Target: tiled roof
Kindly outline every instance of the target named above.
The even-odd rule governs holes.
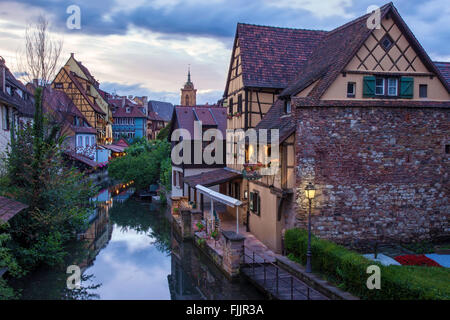
[[[74,160],[78,161],[87,165],[91,167],[93,167],[97,166],[97,163],[93,160],[82,155],[73,151],[65,151],[64,154],[66,155],[70,158]]]
[[[74,60],[86,76],[91,84],[92,84],[96,87],[100,86],[99,85],[98,81],[94,78],[88,69],[83,65],[81,61],[76,60],[74,57],[74,55],[72,55],[72,56]]]
[[[28,205],[26,205],[20,202],[4,197],[0,196],[0,220],[4,222],[6,222],[26,208],[28,208]]]
[[[12,96],[0,90],[0,100],[7,104],[14,106],[21,115],[28,117],[33,117],[35,109],[34,104],[34,100],[33,96],[23,84],[18,80],[14,76],[6,66],[5,69],[5,74],[6,82],[12,86],[18,88],[22,91],[24,96],[27,96],[26,99],[22,98],[16,91]]]
[[[450,62],[434,62],[434,63],[441,73],[443,77],[450,86]]]
[[[116,109],[113,113],[113,118],[125,117],[128,118],[146,118],[146,115],[139,109],[142,107],[136,106],[124,106],[126,107],[122,107],[116,108]],[[131,111],[130,112],[126,112],[127,108]]]
[[[267,140],[269,144],[271,140],[271,134],[270,129],[279,129],[279,143],[283,142],[287,138],[295,131],[295,121],[292,116],[288,115],[284,115],[284,102],[281,100],[277,100],[273,106],[269,110],[262,120],[258,124],[255,128],[259,133],[259,129],[267,129]]]
[[[156,112],[152,111],[149,111],[148,114],[148,119],[151,120],[156,121],[160,121],[164,122],[165,120],[159,116]]]
[[[208,187],[216,185],[230,181],[235,179],[242,178],[242,174],[228,168],[222,168],[206,172],[191,176],[184,177],[183,182],[187,184],[193,188],[199,184],[203,186]]]
[[[317,80],[320,80],[308,95],[314,98],[320,98],[346,66],[367,39],[372,31],[371,29],[367,28],[367,20],[371,14],[367,14],[329,32],[315,48],[307,62],[299,69],[297,79],[292,82],[279,96],[287,96],[296,94]],[[414,36],[391,2],[380,8],[382,20],[389,12],[411,45],[417,52],[419,56],[430,70],[435,72],[443,81],[450,92],[450,88],[423,48]]]
[[[237,27],[236,35],[239,40],[244,86],[256,87],[285,88],[288,84],[290,80],[294,79],[297,74],[299,69],[308,58],[310,54],[326,33],[325,31],[310,30],[283,28],[245,24],[239,23]]]
[[[169,122],[171,119],[174,107],[171,103],[152,100],[148,102],[148,112],[152,111],[154,112],[166,122]]]
[[[194,121],[201,121],[203,126],[211,126],[221,130],[224,140],[226,136],[227,121],[226,114],[226,108],[218,107],[214,105],[205,105],[203,106],[175,106],[175,109],[173,117],[174,123],[172,124],[172,128],[176,127],[188,130],[193,138],[194,134]]]

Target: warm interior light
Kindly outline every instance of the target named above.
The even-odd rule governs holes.
[[[314,186],[311,182],[309,182],[305,189],[305,194],[308,199],[314,199],[315,195],[315,192],[316,190]]]

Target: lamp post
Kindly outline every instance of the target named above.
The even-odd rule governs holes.
[[[315,195],[316,188],[314,186],[311,182],[309,182],[305,189],[305,194],[309,202],[308,226],[308,235],[307,254],[306,272],[310,273],[312,272],[311,265],[311,220],[312,200],[314,199]]]

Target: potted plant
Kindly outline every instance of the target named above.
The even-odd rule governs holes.
[[[177,214],[179,210],[179,209],[180,208],[176,207],[174,208],[173,209],[173,213]]]
[[[197,227],[197,231],[200,232],[202,232],[205,228],[205,227],[201,222],[197,222],[196,227]]]
[[[214,243],[216,247],[216,243],[218,239],[219,235],[219,233],[217,229],[216,229],[212,232],[211,233],[211,237],[214,239],[215,243]]]

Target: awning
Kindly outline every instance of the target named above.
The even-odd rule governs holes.
[[[96,167],[97,165],[97,163],[93,160],[75,152],[71,151],[67,151],[63,153],[65,154],[69,157],[86,165],[92,167]]]
[[[124,146],[115,145],[111,144],[112,145],[103,145],[104,148],[111,150],[111,151],[116,153],[120,153],[125,152],[123,151],[127,148]]]
[[[242,174],[240,172],[227,168],[222,168],[214,170],[195,175],[184,177],[183,182],[187,184],[191,187],[195,189],[197,185],[201,185],[207,187],[208,187],[224,183],[235,179],[242,178]]]
[[[8,198],[2,197],[0,195],[0,220],[6,223],[9,220],[17,214],[28,207],[28,205],[22,203]]]
[[[210,198],[215,201],[217,201],[231,207],[237,207],[241,205],[242,203],[241,201],[231,197],[215,191],[206,187],[202,185],[197,185],[196,187],[197,191],[203,194],[208,196]]]

